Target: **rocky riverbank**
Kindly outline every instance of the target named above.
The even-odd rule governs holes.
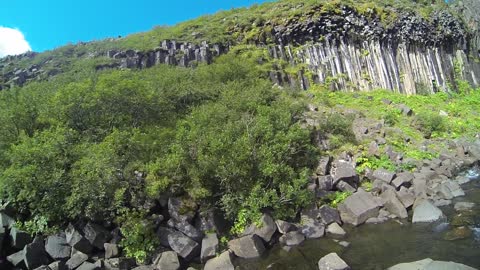
[[[204,211],[184,198],[170,198],[163,203],[164,214],[151,217],[157,220],[157,234],[161,247],[151,254],[147,265],[139,265],[132,259],[126,257],[120,245],[121,235],[118,229],[91,223],[70,224],[65,230],[54,235],[33,237],[17,229],[14,220],[8,216],[8,207],[0,216],[0,238],[3,244],[0,250],[2,255],[1,269],[78,269],[82,270],[105,269],[145,270],[156,269],[185,269],[190,265],[205,264],[203,269],[235,269],[236,258],[251,259],[261,257],[271,246],[281,244],[286,251],[308,239],[316,239],[328,235],[341,237],[346,234],[345,225],[359,226],[364,223],[381,223],[391,219],[401,222],[426,223],[437,222],[440,227],[446,215],[438,207],[451,204],[453,199],[464,195],[461,185],[471,180],[472,175],[456,175],[462,170],[480,162],[480,140],[473,141],[459,140],[449,142],[450,151],[442,153],[438,158],[421,162],[415,171],[396,172],[380,169],[357,174],[355,157],[345,153],[336,157],[326,157],[320,160],[309,187],[320,200],[338,189],[352,193],[335,208],[324,204],[319,207],[315,204],[303,210],[296,221],[274,220],[268,213],[264,213],[259,222],[246,228],[239,238],[232,239],[227,243],[218,240],[225,232],[224,220],[212,210]],[[475,205],[467,201],[455,203],[456,215],[450,223],[451,229],[446,235],[450,240],[461,239],[472,234],[469,210]],[[319,269],[349,269],[339,256],[332,253],[319,261]],[[361,186],[364,181],[371,181],[371,187]],[[402,163],[401,153],[396,153],[395,157]],[[346,241],[341,245],[350,245]]]

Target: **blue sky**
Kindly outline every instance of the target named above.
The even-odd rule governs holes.
[[[227,10],[233,7],[247,6],[257,3],[265,2],[267,0],[234,0],[230,1],[214,0],[185,0],[181,1],[171,0],[167,1],[143,0],[84,0],[80,1],[64,0],[4,0],[0,5],[2,12],[0,19],[0,58],[2,49],[13,51],[23,50],[27,45],[18,40],[20,31],[33,51],[42,51],[52,49],[70,42],[86,41],[102,39],[108,37],[124,36],[132,33],[150,30],[157,25],[170,25],[206,14],[211,14],[219,10]],[[14,33],[11,29],[19,30]]]

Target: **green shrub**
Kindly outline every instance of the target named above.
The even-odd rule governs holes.
[[[146,219],[146,213],[141,211],[133,210],[127,210],[125,209],[118,218],[117,222],[121,225],[120,229],[123,237],[120,244],[127,257],[135,258],[138,263],[145,263],[148,258],[158,245],[159,241],[158,237],[155,233],[153,223]]]
[[[429,112],[423,112],[416,115],[416,124],[419,129],[423,133],[426,138],[430,138],[433,135],[437,135],[441,133],[446,131],[446,124],[443,117],[437,114]]]

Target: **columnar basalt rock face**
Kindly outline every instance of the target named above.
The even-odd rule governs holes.
[[[411,13],[400,13],[398,17],[391,25],[387,26],[372,13],[373,19],[360,14],[350,8],[344,7],[339,14],[326,14],[315,20],[307,20],[306,22],[290,21],[287,25],[275,27],[274,33],[277,44],[269,47],[270,57],[286,61],[299,68],[297,74],[288,74],[280,69],[271,72],[270,77],[276,84],[293,86],[305,89],[309,87],[309,80],[316,83],[326,84],[333,90],[369,90],[381,88],[408,94],[427,93],[446,91],[457,79],[466,80],[474,86],[480,86],[480,65],[478,61],[480,46],[477,23],[473,18],[468,26],[463,25],[457,18],[446,12],[434,12],[428,20]]]

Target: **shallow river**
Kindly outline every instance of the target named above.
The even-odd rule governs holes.
[[[466,193],[465,197],[456,198],[451,206],[441,207],[449,221],[455,212],[453,208],[454,203],[460,201],[467,201],[476,203],[474,210],[475,216],[472,236],[466,239],[450,241],[444,240],[445,231],[439,231],[439,227],[433,224],[426,224],[418,225],[409,223],[401,224],[397,221],[390,221],[384,224],[370,225],[362,225],[356,228],[346,226],[347,237],[339,240],[349,242],[351,246],[345,247],[340,245],[331,238],[327,237],[316,240],[305,241],[301,246],[294,247],[288,252],[278,245],[269,250],[262,258],[254,260],[237,260],[235,264],[240,265],[240,269],[250,270],[261,269],[293,269],[297,270],[308,269],[318,269],[317,263],[320,258],[331,252],[336,252],[355,270],[382,270],[399,263],[414,261],[426,258],[437,260],[450,261],[461,263],[480,269],[480,178],[477,173],[474,180],[462,186]],[[469,175],[474,175],[472,170]]]

